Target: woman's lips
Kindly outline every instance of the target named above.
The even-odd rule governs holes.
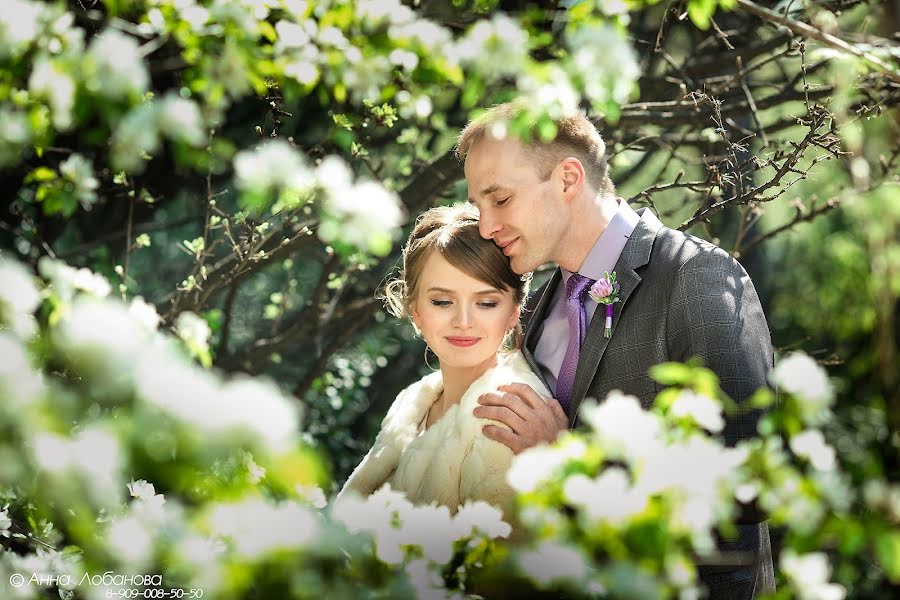
[[[455,346],[462,347],[468,347],[473,345],[477,343],[480,339],[475,337],[447,337],[448,342]]]

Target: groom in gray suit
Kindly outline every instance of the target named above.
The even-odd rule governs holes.
[[[740,263],[715,245],[664,226],[650,209],[633,210],[617,194],[608,176],[604,142],[590,121],[580,115],[560,120],[555,141],[523,143],[505,134],[505,124],[518,114],[514,104],[499,105],[468,125],[460,135],[457,152],[464,161],[470,201],[480,209],[481,235],[502,247],[516,273],[528,273],[549,262],[558,266],[551,279],[530,298],[524,314],[524,353],[535,372],[541,374],[556,399],[541,400],[532,388],[522,385],[503,386],[497,393],[482,396],[475,417],[496,419],[511,429],[487,425],[483,433],[517,451],[554,439],[563,430],[578,426],[578,407],[587,396],[601,400],[614,388],[638,397],[646,409],[662,387],[647,375],[652,365],[698,357],[717,375],[724,391],[740,404],[766,383],[773,356],[768,327],[755,288]],[[768,525],[748,513],[738,525],[739,538],[718,544],[724,556],[739,557],[726,564],[700,566],[700,578],[714,599],[746,599],[775,589]],[[586,294],[592,283],[614,270],[621,288],[611,322],[611,336],[606,338],[606,306],[600,307]],[[755,434],[759,413],[744,410],[728,418],[723,435],[729,445]]]

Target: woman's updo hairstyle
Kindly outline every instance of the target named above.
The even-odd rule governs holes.
[[[411,307],[419,292],[419,283],[425,263],[433,251],[437,251],[453,266],[470,276],[500,290],[512,290],[515,304],[521,306],[526,295],[530,278],[518,275],[512,270],[508,259],[493,241],[482,238],[479,232],[479,214],[475,207],[467,203],[432,208],[420,215],[402,253],[402,270],[400,276],[388,282],[385,288],[385,301],[388,312],[399,318],[410,318]],[[516,338],[521,337],[518,326]],[[517,338],[515,347],[519,346]]]

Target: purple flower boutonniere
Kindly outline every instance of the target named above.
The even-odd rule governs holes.
[[[612,273],[606,271],[606,276],[596,281],[591,287],[589,291],[589,295],[597,304],[606,304],[606,320],[604,334],[607,339],[611,337],[613,313],[613,304],[620,301],[619,293],[620,289],[620,285],[616,280],[616,274],[614,270]]]

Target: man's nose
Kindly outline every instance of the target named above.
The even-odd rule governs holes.
[[[488,211],[482,209],[480,212],[479,221],[479,231],[481,236],[485,239],[492,239],[494,235],[501,227],[499,223],[495,220],[492,217]]]

